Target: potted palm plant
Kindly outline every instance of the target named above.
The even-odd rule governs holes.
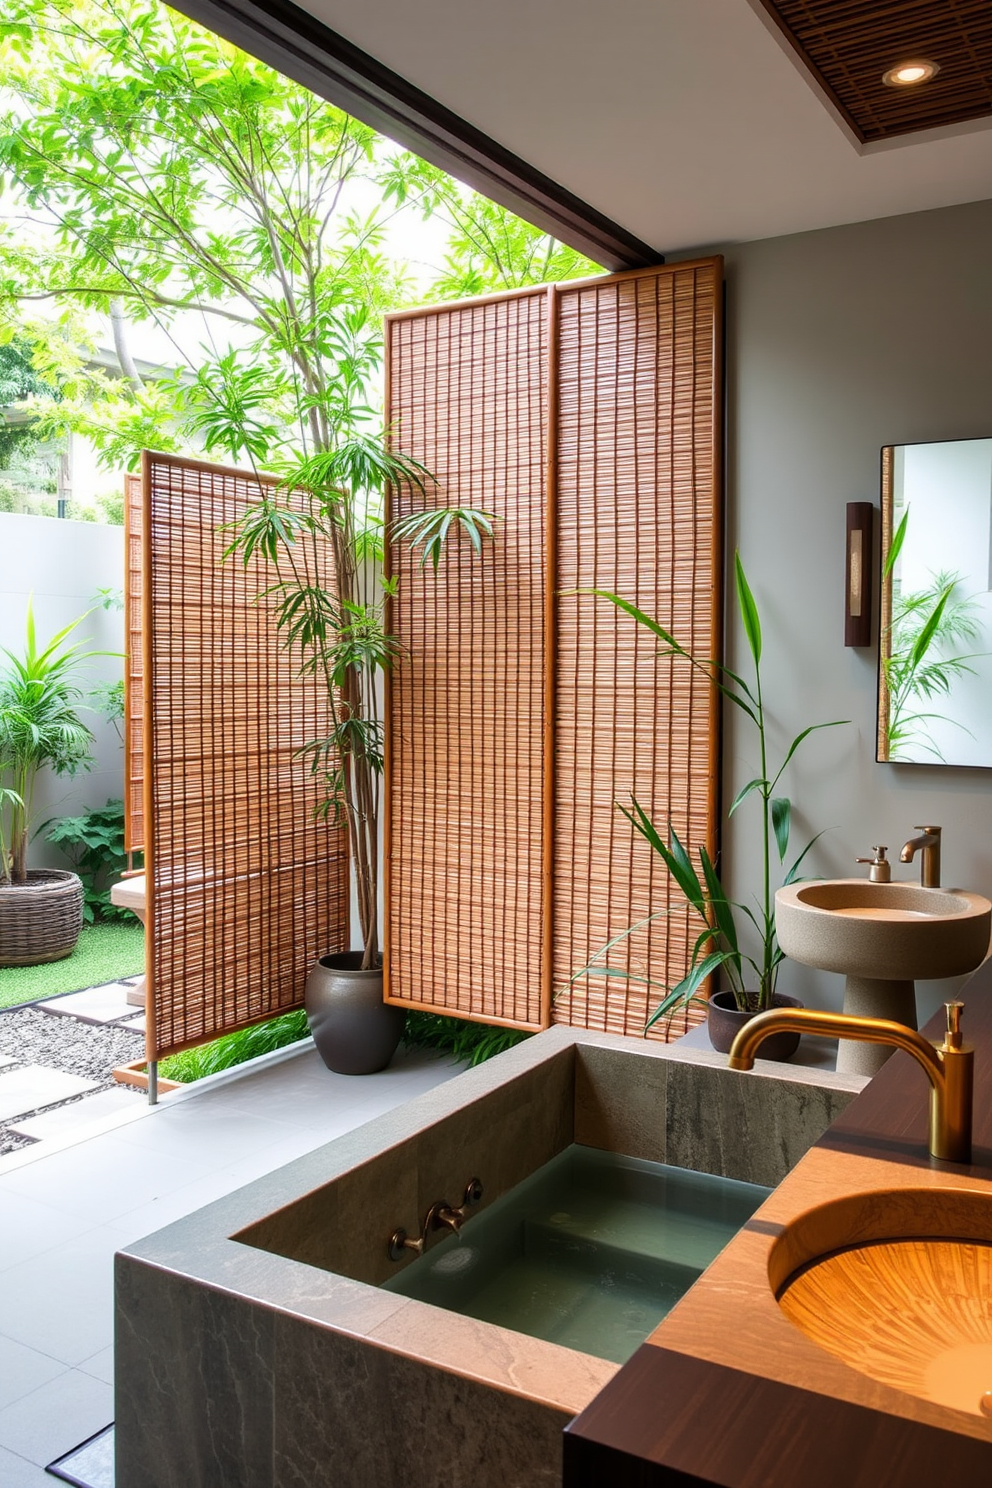
[[[760,889],[753,906],[729,899],[722,885],[718,870],[704,846],[698,848],[698,869],[671,825],[663,836],[643,806],[633,797],[630,809],[617,804],[632,826],[660,857],[700,923],[687,974],[673,987],[666,987],[650,977],[631,973],[628,979],[661,990],[663,995],[647,1022],[647,1029],[702,996],[700,990],[709,977],[720,972],[728,987],[708,998],[708,1026],[712,1045],[727,1053],[737,1031],[749,1018],[774,1006],[798,1006],[797,1001],[776,993],[778,970],[784,955],[778,945],[775,927],[772,843],[777,853],[783,884],[792,883],[822,831],[812,838],[787,868],[793,811],[790,798],[778,793],[782,776],[803,742],[816,730],[838,726],[846,720],[810,725],[794,737],[777,768],[770,762],[761,672],[762,634],[759,613],[738,552],[735,556],[735,593],[754,672],[753,685],[717,661],[694,658],[659,623],[616,594],[595,590],[652,632],[661,641],[661,656],[686,662],[708,676],[726,700],[742,712],[757,730],[759,773],[740,790],[728,810],[728,820],[751,798],[759,800],[763,871]],[[659,915],[652,915],[611,939],[571,980],[587,975],[618,975],[603,959],[616,944]],[[788,1059],[798,1046],[798,1035],[784,1034],[768,1039],[762,1048],[764,1058]],[[753,955],[745,948],[740,929],[745,922],[757,947]]]
[[[81,651],[81,643],[69,639],[83,617],[60,630],[44,648],[39,648],[31,602],[27,610],[25,651],[19,656],[4,648],[5,667],[0,675],[0,966],[30,965],[64,958],[74,950],[83,923],[83,887],[77,874],[60,870],[31,870],[26,863],[33,820],[35,789],[39,775],[46,768],[63,777],[90,766],[92,734],[76,711],[82,694],[74,678],[79,663],[95,653]]]
[[[303,670],[318,678],[328,698],[331,726],[328,734],[303,746],[312,770],[327,781],[323,813],[347,825],[363,948],[321,956],[307,977],[306,1008],[311,1031],[324,1063],[336,1073],[371,1074],[388,1064],[403,1032],[404,1010],[383,1004],[383,972],[378,940],[379,832],[385,747],[378,684],[401,650],[387,626],[386,603],[396,583],[381,576],[383,523],[378,514],[385,486],[408,488],[426,499],[433,478],[420,463],[390,449],[388,438],[357,432],[346,418],[328,438],[328,448],[297,463],[283,478],[283,488],[304,494],[304,511],[281,504],[277,490],[260,501],[236,524],[226,556],[238,554],[246,564],[257,554],[267,560],[275,576],[268,592],[275,602],[277,623]],[[421,566],[437,566],[447,543],[462,536],[478,554],[493,534],[493,516],[475,508],[429,508],[393,524],[391,537],[421,550]],[[327,545],[334,555],[334,593],[314,583],[306,559],[314,544]]]

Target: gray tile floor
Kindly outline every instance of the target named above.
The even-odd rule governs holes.
[[[245,1074],[232,1073],[220,1083],[123,1114],[116,1126],[62,1147],[51,1141],[0,1160],[0,1483],[5,1488],[42,1488],[55,1482],[42,1467],[112,1421],[112,1256],[120,1248],[453,1076],[459,1068],[419,1051],[400,1051],[387,1071],[355,1079],[328,1073],[309,1044],[301,1052]]]

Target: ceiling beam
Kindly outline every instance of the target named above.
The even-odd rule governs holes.
[[[289,0],[169,0],[175,8],[449,174],[613,271],[663,264],[663,255],[402,78]]]

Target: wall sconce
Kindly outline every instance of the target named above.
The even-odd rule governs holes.
[[[863,647],[871,644],[872,611],[873,540],[875,507],[869,502],[847,503],[846,587],[845,592],[845,647]]]

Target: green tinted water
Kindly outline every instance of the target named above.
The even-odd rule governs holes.
[[[387,1290],[619,1363],[626,1361],[769,1194],[766,1188],[573,1145],[521,1184],[466,1222],[460,1234],[443,1240],[385,1284]]]

